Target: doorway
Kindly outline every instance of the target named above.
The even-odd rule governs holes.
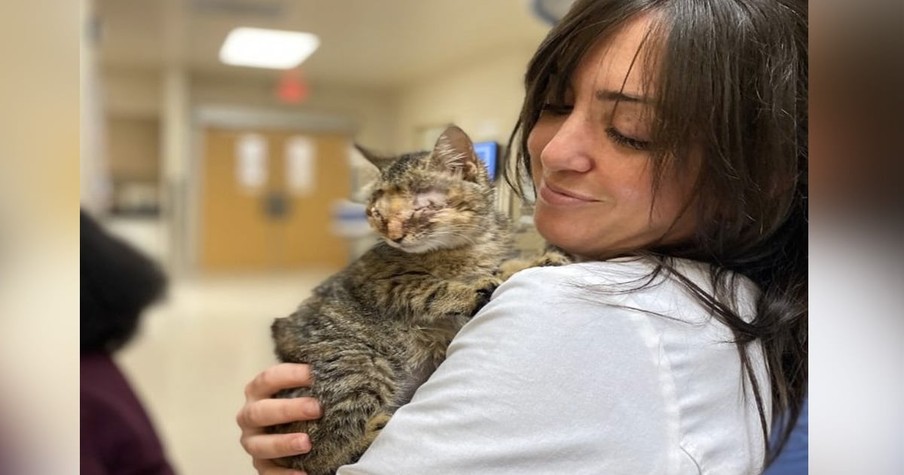
[[[201,271],[262,271],[341,268],[349,260],[349,243],[332,232],[332,210],[337,202],[350,195],[349,137],[340,133],[311,133],[280,129],[243,129],[210,127],[203,129],[200,171],[198,264]]]

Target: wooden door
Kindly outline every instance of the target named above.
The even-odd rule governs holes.
[[[303,193],[283,188],[288,197],[293,219],[283,221],[282,237],[285,241],[282,263],[292,268],[319,263],[325,266],[343,266],[349,258],[349,243],[343,238],[336,236],[333,231],[333,217],[334,207],[338,200],[349,198],[351,182],[348,154],[350,141],[347,137],[340,135],[318,135],[315,142],[317,159],[314,163],[313,172],[313,187]],[[286,148],[296,136],[287,134],[283,138]],[[279,171],[286,174],[286,161],[282,161],[283,168]],[[292,182],[288,179],[282,179],[283,187]]]
[[[350,179],[347,155],[349,139],[338,134],[309,134],[283,130],[247,131],[209,129],[204,132],[204,149],[200,169],[201,177],[199,267],[207,271],[258,271],[307,268],[338,269],[347,262],[349,254],[348,242],[332,234],[331,211],[336,202],[349,196]],[[287,147],[298,139],[308,143],[310,155],[302,170],[292,166]],[[249,143],[264,144],[259,163],[248,162],[239,149]],[[299,172],[309,174],[301,188],[297,186]]]

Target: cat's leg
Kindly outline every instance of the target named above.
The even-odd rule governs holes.
[[[555,247],[549,246],[535,261],[535,266],[557,266],[566,265],[574,262],[573,257]]]
[[[415,320],[428,320],[453,316],[471,317],[485,304],[501,281],[498,276],[481,274],[465,280],[440,280],[422,275],[415,279],[397,279],[389,290],[382,294],[376,293],[371,297],[380,306],[384,306],[393,314],[406,315]]]
[[[293,397],[308,395],[318,400],[323,410],[323,416],[317,420],[282,425],[271,428],[271,432],[281,433],[294,432],[307,432],[312,442],[312,450],[307,454],[282,458],[277,461],[281,466],[305,471],[310,475],[333,474],[339,466],[354,462],[362,454],[385,423],[378,416],[389,411],[390,405],[396,401],[401,390],[397,372],[401,362],[388,359],[378,350],[378,342],[364,334],[337,340],[335,326],[330,333],[311,321],[306,325],[295,324],[294,318],[277,319],[273,327],[274,338],[277,343],[277,353],[283,361],[306,362],[311,365],[313,383],[311,387],[282,391],[275,397]]]
[[[461,280],[439,281],[430,286],[429,291],[414,304],[421,306],[419,315],[424,316],[442,317],[452,315],[471,317],[489,301],[492,294],[502,281],[499,277],[492,275],[480,275],[468,280]]]
[[[500,280],[504,281],[508,280],[511,276],[520,271],[528,268],[535,267],[535,259],[528,259],[519,257],[519,258],[508,259],[502,263],[497,271],[497,274],[500,278]]]
[[[318,420],[308,422],[304,427],[312,442],[312,449],[308,454],[280,459],[280,464],[286,467],[303,470],[310,475],[332,474],[342,465],[353,463],[362,455],[389,420],[389,402],[394,400],[399,389],[387,361],[367,356],[368,363],[359,358],[325,358],[322,363],[314,365],[314,386],[311,394],[320,401],[323,408],[323,416]]]
[[[542,254],[538,256],[526,258],[520,257],[507,260],[501,264],[497,274],[503,282],[516,273],[525,269],[534,267],[557,266],[565,265],[573,262],[572,258],[563,252],[555,248],[550,247]]]
[[[366,445],[369,446],[380,432],[386,425],[391,417],[391,415],[387,410],[382,410],[369,419],[365,427],[365,437]]]
[[[340,466],[356,462],[370,445],[388,420],[388,416],[383,420],[383,410],[377,410],[377,416],[370,416],[370,403],[356,407],[353,400],[343,402],[343,407],[335,407],[331,410],[325,409],[323,419],[309,432],[312,442],[312,450],[304,456],[300,466],[296,465],[294,468],[302,469],[309,475],[333,474]]]

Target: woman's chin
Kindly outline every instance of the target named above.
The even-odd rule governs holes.
[[[577,249],[574,242],[574,236],[569,234],[554,226],[541,227],[538,223],[536,227],[538,233],[544,240],[544,241],[557,247],[573,255]]]
[[[578,258],[590,256],[593,256],[595,251],[592,246],[588,245],[588,240],[579,232],[580,226],[574,226],[574,221],[562,221],[541,219],[534,222],[539,235],[548,243],[555,246],[569,254]]]

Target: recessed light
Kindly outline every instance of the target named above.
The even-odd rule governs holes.
[[[219,56],[221,61],[229,65],[277,69],[290,69],[299,65],[313,53],[319,46],[320,42],[318,37],[310,33],[245,27],[239,27],[232,30],[227,36],[220,50]]]

